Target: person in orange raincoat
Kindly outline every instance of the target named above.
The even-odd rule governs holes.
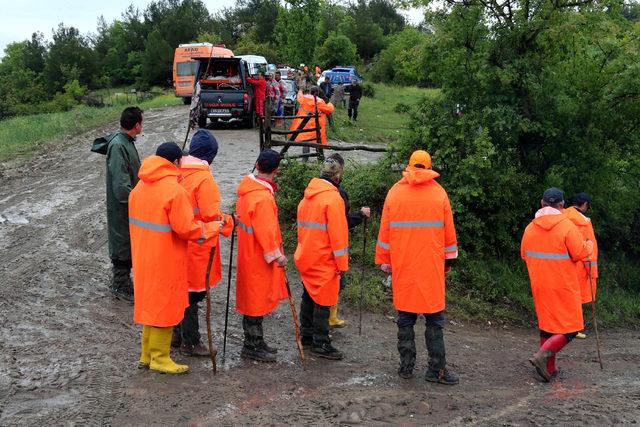
[[[140,366],[165,373],[182,373],[188,371],[188,366],[176,364],[170,357],[170,347],[172,328],[181,321],[188,303],[187,278],[187,241],[197,241],[204,245],[210,245],[216,232],[200,221],[195,220],[188,193],[178,182],[180,171],[176,165],[183,153],[176,143],[170,142],[159,145],[155,156],[150,156],[143,161],[139,173],[140,180],[129,196],[129,221],[134,279],[134,322],[143,325]]]
[[[236,205],[236,210],[238,233],[238,255],[236,281],[236,310],[243,315],[244,344],[241,353],[241,357],[264,362],[274,362],[277,351],[265,343],[263,329],[263,317],[276,309],[280,301],[288,297],[285,282],[284,268],[287,262],[282,246],[282,239],[278,219],[278,211],[274,195],[277,188],[274,178],[277,173],[281,158],[279,153],[270,149],[265,149],[259,155],[256,166],[259,174],[245,176],[237,189],[238,199]]]
[[[300,90],[297,95],[297,100],[300,106],[296,116],[305,116],[309,114],[315,115],[317,102],[318,120],[318,124],[320,128],[321,144],[327,145],[326,126],[326,116],[334,111],[334,107],[332,103],[326,103],[323,99],[319,97],[319,88],[313,85],[305,96]],[[302,141],[316,138],[316,130],[298,133],[295,138],[296,141]],[[304,129],[313,129],[317,127],[315,118],[313,117],[305,124]],[[289,131],[297,130],[303,119],[298,118],[293,120]]]
[[[341,277],[348,269],[348,227],[345,212],[345,204],[336,185],[326,179],[313,178],[305,190],[303,200],[299,203],[297,213],[298,243],[294,256],[295,263],[301,276],[304,287],[303,291],[300,311],[301,331],[303,345],[311,345],[311,353],[324,358],[335,360],[342,360],[343,354],[332,346],[329,336],[329,325],[330,307],[337,304]],[[334,174],[343,168],[336,159],[328,158],[323,165],[323,170]]]
[[[398,372],[401,377],[407,379],[413,376],[416,355],[414,327],[418,314],[423,314],[426,321],[425,337],[429,360],[425,376],[426,380],[450,385],[458,383],[458,377],[446,368],[445,347],[443,334],[445,302],[445,273],[458,254],[457,239],[448,194],[435,180],[440,175],[431,169],[431,157],[426,151],[418,150],[413,153],[401,179],[389,190],[384,204],[376,249],[375,261],[383,270],[392,274],[393,303],[398,311],[398,350],[401,358]]]
[[[204,222],[214,222],[225,237],[229,236],[233,229],[233,219],[220,211],[220,195],[218,187],[210,171],[210,165],[218,152],[218,143],[211,133],[205,129],[199,129],[192,137],[188,156],[181,157],[181,171],[183,178],[180,184],[186,189],[189,194],[195,218]],[[209,350],[201,344],[201,337],[199,332],[198,311],[198,304],[206,297],[206,273],[211,249],[195,242],[188,242],[188,274],[189,306],[185,310],[184,319],[174,330],[172,346],[180,348],[182,355],[202,357],[209,356]],[[220,251],[216,249],[210,275],[209,284],[211,288],[216,287],[222,276],[222,271]],[[219,247],[219,237],[214,236],[214,246]]]
[[[537,211],[534,220],[526,227],[521,244],[521,256],[525,260],[529,274],[540,334],[540,348],[530,361],[542,378],[547,382],[556,374],[555,359],[557,353],[583,329],[583,320],[581,306],[581,294],[576,265],[592,254],[593,243],[584,239],[572,221],[561,212],[564,202],[564,193],[558,188],[549,188],[544,193],[541,202],[542,208]]]

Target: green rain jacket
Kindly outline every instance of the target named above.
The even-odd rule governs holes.
[[[109,256],[112,260],[125,261],[131,261],[131,254],[128,215],[128,198],[129,194],[138,181],[138,173],[140,166],[140,158],[134,143],[135,139],[121,131],[114,134],[96,139],[93,144],[91,151],[106,155],[107,224],[108,228]]]

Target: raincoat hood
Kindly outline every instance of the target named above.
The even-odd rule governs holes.
[[[181,164],[180,169],[181,175],[185,178],[201,171],[210,171],[209,164],[204,160],[199,159],[192,156],[186,156],[181,159]]]
[[[273,188],[269,184],[264,181],[259,180],[252,174],[251,174],[244,177],[239,186],[237,190],[237,193],[240,197],[254,191],[268,191],[273,194],[274,192]]]
[[[574,207],[569,208],[565,209],[561,212],[575,224],[579,226],[586,226],[590,223],[590,219],[583,214]]]
[[[556,209],[547,206],[538,210],[533,221],[534,224],[548,231],[555,227],[558,224],[568,219],[562,212]]]
[[[328,191],[338,191],[335,185],[328,181],[323,179],[317,178],[313,178],[305,190],[304,195],[304,199],[310,199],[319,194]]]
[[[405,183],[411,185],[418,185],[423,184],[438,178],[440,174],[430,169],[424,169],[408,167],[402,172],[403,177],[399,183]]]
[[[109,135],[105,137],[100,137],[94,140],[93,145],[92,143],[91,151],[100,154],[106,155],[108,150],[109,145],[114,138],[121,134],[130,142],[134,142],[135,138],[130,136],[124,132],[120,131]]]
[[[150,183],[156,182],[167,177],[175,177],[177,180],[181,175],[180,170],[172,163],[165,159],[159,156],[152,155],[144,160],[143,161],[139,171],[139,177],[143,182]]]

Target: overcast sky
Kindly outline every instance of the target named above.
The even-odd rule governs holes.
[[[5,46],[12,42],[30,39],[32,33],[38,31],[44,34],[47,39],[51,39],[52,29],[62,22],[67,26],[77,27],[83,35],[95,31],[97,27],[97,19],[101,14],[109,22],[119,18],[130,4],[134,4],[138,9],[143,10],[152,0],[41,0],[0,0],[0,9],[2,13],[0,20],[0,57],[4,55]],[[211,14],[234,4],[235,0],[203,0]],[[403,13],[412,23],[416,24],[422,21],[422,13],[416,9]]]

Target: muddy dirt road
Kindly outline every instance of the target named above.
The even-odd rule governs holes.
[[[208,359],[188,359],[192,372],[183,376],[167,376],[136,369],[141,327],[132,323],[132,306],[112,298],[108,292],[109,266],[106,244],[104,192],[104,157],[89,152],[89,141],[116,128],[115,122],[67,141],[51,143],[31,159],[0,165],[0,312],[2,316],[0,339],[0,425],[130,425],[153,424],[188,425],[250,424],[254,425],[360,423],[371,425],[406,424],[549,425],[553,424],[602,425],[632,423],[640,420],[640,339],[635,331],[603,331],[605,371],[601,372],[595,362],[594,337],[570,344],[560,358],[561,376],[552,384],[540,384],[526,360],[538,342],[535,331],[449,322],[445,333],[450,367],[461,375],[460,386],[450,387],[428,384],[419,377],[404,381],[397,377],[396,327],[391,318],[365,313],[362,337],[357,335],[357,314],[347,308],[342,312],[351,325],[334,333],[334,344],[346,353],[344,361],[332,362],[310,358],[303,370],[298,360],[288,304],[283,303],[265,322],[266,339],[279,348],[278,364],[260,365],[240,360],[241,328],[240,316],[231,313],[226,365],[213,377]],[[257,136],[253,130],[213,129],[221,147],[213,168],[227,207],[241,176],[249,171],[257,154]],[[185,106],[147,112],[138,145],[142,157],[150,154],[158,142],[181,139],[184,132]],[[213,290],[215,343],[220,347],[226,284]],[[416,328],[419,371],[427,365],[422,324]],[[223,259],[228,260],[228,241],[223,242]],[[301,288],[296,283],[294,292],[298,300]]]

